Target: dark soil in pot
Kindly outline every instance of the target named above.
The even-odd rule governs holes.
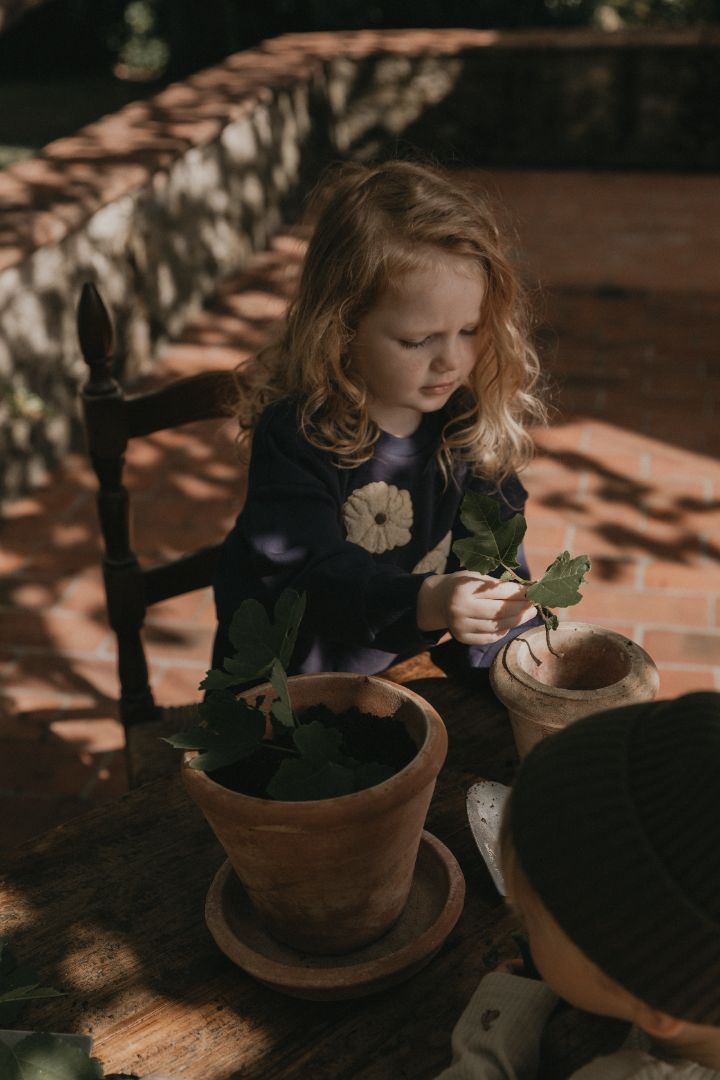
[[[554,652],[549,649],[544,627],[534,627],[513,640],[495,657],[490,672],[490,682],[493,690],[508,711],[519,756],[523,758],[540,739],[549,736],[586,715],[637,702],[651,700],[657,692],[659,680],[655,663],[641,646],[620,634],[601,626],[564,621],[550,636]]]
[[[616,684],[630,674],[634,655],[620,638],[606,638],[596,634],[589,637],[568,638],[562,642],[558,656],[551,652],[544,641],[533,642],[532,649],[518,650],[517,664],[524,672],[548,688],[558,688],[576,691],[597,690]]]
[[[402,723],[392,717],[374,715],[361,712],[355,705],[338,716],[321,703],[300,712],[299,717],[302,723],[318,722],[337,729],[343,734],[343,751],[360,762],[373,762],[388,766],[398,772],[408,764],[416,754],[418,749]],[[267,787],[285,756],[269,746],[234,764],[208,773],[211,779],[229,789],[252,797],[268,799]],[[284,741],[274,740],[275,745],[292,746],[289,728]]]

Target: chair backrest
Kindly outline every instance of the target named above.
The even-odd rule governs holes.
[[[99,482],[97,501],[99,521],[104,543],[103,568],[109,622],[117,637],[121,717],[126,728],[157,718],[158,713],[149,684],[147,663],[141,632],[148,606],[212,584],[220,545],[210,546],[157,566],[142,568],[133,549],[130,530],[129,495],[123,483],[124,454],[130,439],[195,421],[231,416],[237,391],[232,371],[212,371],[178,379],[154,391],[127,397],[111,372],[114,336],[109,314],[95,285],[84,284],[78,308],[78,330],[81,352],[91,372],[82,394],[88,453]]]

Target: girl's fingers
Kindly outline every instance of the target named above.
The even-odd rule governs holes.
[[[494,600],[511,599],[515,600],[526,599],[526,590],[527,586],[511,581],[502,582],[495,578],[485,578],[473,586],[473,596],[487,600]]]
[[[448,576],[454,579],[459,586],[471,590],[474,594],[498,598],[523,596],[527,586],[513,581],[501,581],[495,577],[472,571],[460,571]]]
[[[512,626],[528,620],[535,616],[535,608],[525,600],[514,602],[505,602],[500,604],[484,605],[475,605],[467,609],[464,614],[468,622],[490,624],[500,626]]]
[[[467,617],[458,620],[453,635],[466,644],[488,644],[498,640],[505,636],[508,631],[530,620],[535,614],[535,608],[528,608],[511,615],[492,619]]]
[[[470,575],[453,575],[456,586],[447,614],[447,624],[454,637],[466,644],[484,645],[498,641],[510,630],[532,619],[535,614],[535,606],[528,602],[524,587],[512,582],[500,582],[495,578],[474,574],[469,581]]]
[[[481,646],[494,644],[499,641],[506,635],[503,631],[495,634],[481,634],[467,633],[457,636],[457,640],[463,644],[469,646]]]

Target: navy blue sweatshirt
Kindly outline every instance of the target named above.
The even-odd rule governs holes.
[[[333,454],[313,448],[298,430],[295,406],[288,399],[273,403],[264,411],[253,437],[247,501],[224,544],[214,587],[219,624],[212,663],[218,668],[233,650],[227,635],[232,616],[244,598],[254,597],[270,608],[285,587],[307,594],[307,607],[290,670],[291,674],[327,671],[378,673],[399,658],[432,645],[444,632],[423,633],[416,623],[417,594],[424,579],[432,572],[451,572],[462,569],[450,548],[455,539],[469,535],[457,516],[466,486],[498,498],[503,518],[524,509],[527,493],[516,476],[505,481],[499,494],[492,483],[470,476],[468,468],[460,463],[446,486],[434,459],[446,412],[426,414],[415,434],[403,439],[381,432],[370,461],[351,469],[339,468]],[[486,667],[507,638],[495,645],[468,649],[470,666]]]

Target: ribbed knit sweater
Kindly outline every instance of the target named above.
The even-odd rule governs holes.
[[[559,999],[543,982],[502,973],[491,973],[483,979],[455,1027],[452,1037],[453,1062],[435,1080],[535,1080],[539,1070],[541,1037],[546,1024]],[[653,1048],[648,1036],[632,1027],[626,1041],[616,1052],[594,1058],[569,1075],[568,1080],[720,1080],[720,1073],[688,1060],[671,1060],[657,1047]]]

